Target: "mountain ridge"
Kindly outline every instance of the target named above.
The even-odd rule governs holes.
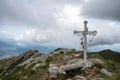
[[[86,69],[82,70],[81,69],[79,66],[81,64],[83,57],[83,53],[82,51],[78,51],[74,49],[72,49],[58,48],[49,54],[45,54],[40,52],[37,50],[30,50],[18,56],[1,60],[0,61],[0,75],[1,73],[0,79],[3,80],[52,80],[51,77],[51,73],[50,69],[52,69],[52,71],[57,71],[54,69],[58,69],[57,74],[57,76],[55,72],[54,74],[55,80],[78,80],[77,78],[79,78],[79,80],[83,80],[83,79],[88,80],[119,80],[120,78],[119,73],[120,75],[120,56],[119,52],[115,52],[110,50],[104,50],[99,52],[89,53],[88,55],[91,67]],[[62,67],[66,68],[68,71],[64,74],[61,75],[59,71]],[[79,64],[78,67],[79,68],[71,67],[71,65],[76,65],[76,63]],[[59,74],[59,78],[58,76]],[[82,79],[80,79],[81,77]],[[53,75],[52,76],[53,78]]]

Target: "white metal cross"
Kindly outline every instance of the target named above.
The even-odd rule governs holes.
[[[87,51],[87,37],[88,33],[90,35],[96,36],[97,32],[96,30],[92,31],[88,31],[87,23],[89,22],[85,21],[84,22],[84,31],[76,31],[75,29],[74,34],[82,34],[83,36],[84,43],[83,41],[84,49],[84,63],[86,67],[87,57],[87,53],[86,55]]]

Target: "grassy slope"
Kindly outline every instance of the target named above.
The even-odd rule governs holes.
[[[105,50],[103,51],[91,53],[90,52],[89,57],[94,58],[98,58],[102,60],[102,62],[103,60],[105,64],[104,67],[108,70],[114,73],[114,76],[108,80],[120,80],[120,53],[109,50]]]
[[[61,60],[60,56],[61,57],[65,54],[58,54],[60,55],[55,55],[51,57],[51,56],[47,58],[45,62],[46,62],[46,65],[42,67],[40,67],[35,71],[30,70],[32,69],[32,68],[35,64],[30,65],[27,69],[24,69],[24,65],[23,67],[17,67],[16,65],[12,65],[14,66],[14,70],[8,75],[4,75],[2,79],[5,80],[23,80],[23,77],[27,75],[28,76],[30,76],[26,79],[29,80],[46,80],[43,78],[48,77],[48,65],[51,63],[56,63],[60,62],[62,65],[60,58]],[[110,78],[106,76],[102,75],[100,76],[106,78],[108,80],[120,80],[120,53],[114,52],[110,50],[103,50],[105,51],[96,52],[88,54],[89,58],[98,58],[102,60],[102,62],[103,60],[105,64],[104,67],[108,70],[114,73],[115,74],[114,76]],[[72,52],[67,52],[67,55],[71,54]],[[6,61],[0,61],[2,63],[3,63]],[[21,74],[17,74],[20,72],[21,70]],[[7,63],[8,60],[6,60]],[[74,53],[75,51],[73,50]]]

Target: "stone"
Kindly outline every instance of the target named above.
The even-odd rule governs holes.
[[[65,60],[69,59],[69,56],[68,55],[64,55],[63,58],[63,60]]]
[[[90,79],[93,80],[105,80],[102,78],[92,78],[94,79]]]
[[[42,53],[39,57],[38,54],[36,54],[32,56],[26,60],[16,66],[21,66],[30,65],[34,63],[40,62],[44,62],[48,56],[49,55],[43,54]]]
[[[58,66],[57,68],[56,64],[51,64],[49,65],[50,69],[49,67],[50,78],[57,78],[58,70]]]
[[[99,78],[96,80],[105,80],[103,78]]]
[[[85,69],[87,67],[88,68],[92,67],[94,64],[94,63],[88,60],[85,64],[86,64]]]
[[[68,61],[67,65],[69,65],[77,63],[82,61],[83,63],[83,61],[84,60],[80,59],[74,58],[76,59],[73,59],[69,61]]]
[[[38,63],[31,69],[34,70],[40,66],[40,63]]]
[[[81,55],[79,54],[75,54],[74,57],[79,57]]]
[[[51,54],[55,55],[60,54],[60,51],[55,51]]]
[[[104,64],[103,61],[102,61],[99,59],[90,59],[88,60],[94,63],[97,63]]]
[[[100,70],[101,73],[107,76],[112,76],[114,74],[110,72],[103,68]]]
[[[79,68],[84,69],[87,67],[92,67],[93,65],[94,64],[90,61],[86,61],[88,62],[84,63],[83,59],[80,59],[76,58],[74,59],[73,59],[69,61],[67,61],[69,62],[65,65],[60,66],[59,71],[58,69],[58,73],[65,74],[67,73],[65,72],[70,70]],[[85,65],[86,63],[86,67]]]
[[[23,79],[27,79],[27,75],[23,77],[25,78]]]
[[[42,64],[38,63],[34,66],[37,68]]]
[[[18,75],[22,73],[22,71],[19,71]]]
[[[58,73],[62,74],[66,74],[66,70],[67,71],[78,68],[82,68],[84,65],[84,63],[82,59],[73,59],[69,61],[66,65],[60,66],[59,71],[58,69]]]
[[[37,63],[32,69],[32,70],[36,70],[36,68],[45,66],[47,64],[45,63]]]
[[[74,78],[77,80],[87,80],[87,78],[79,75],[78,75]]]

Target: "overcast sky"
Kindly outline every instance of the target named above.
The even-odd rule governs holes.
[[[80,36],[74,35],[73,32],[75,30],[83,30],[83,22],[84,20],[88,20],[88,26],[89,30],[97,30],[97,35],[93,38],[93,42],[90,44],[95,47],[91,48],[91,50],[97,50],[108,49],[108,48],[116,51],[120,51],[119,49],[120,47],[120,19],[120,0],[0,0],[0,36],[3,38],[16,40],[16,44],[22,46],[27,45],[23,42],[33,42],[37,43],[41,45],[50,46],[62,47],[71,48],[80,48]],[[89,37],[90,40],[93,37]]]

